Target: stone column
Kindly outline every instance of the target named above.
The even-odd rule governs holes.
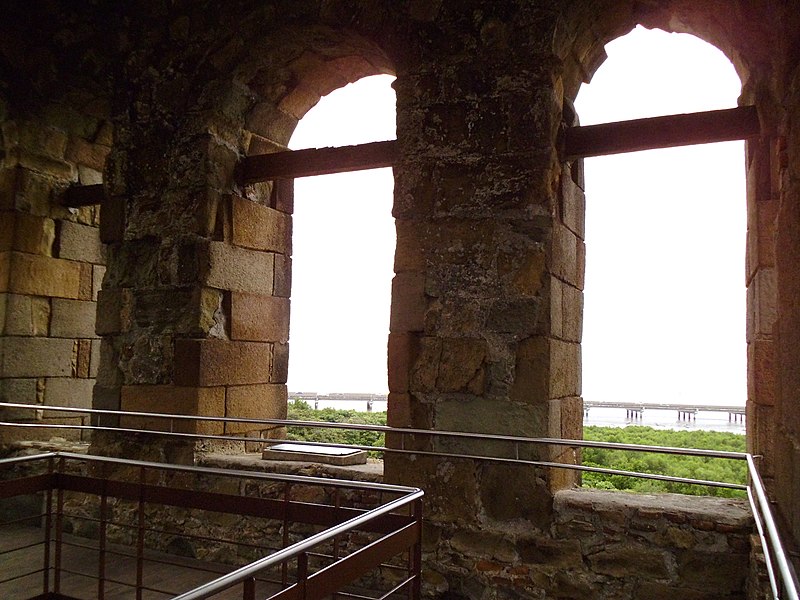
[[[555,147],[561,120],[562,93],[558,77],[546,67],[542,49],[529,42],[536,36],[509,22],[487,17],[477,28],[476,48],[469,58],[449,52],[466,44],[462,31],[429,47],[422,39],[418,62],[397,75],[398,140],[402,156],[395,170],[395,209],[398,237],[389,342],[389,421],[392,426],[542,437],[580,437],[581,416],[579,350],[583,252],[580,178],[561,168]],[[426,509],[432,521],[465,525],[522,518],[546,528],[550,515],[551,491],[574,481],[555,470],[539,470],[528,467],[477,465],[470,461],[389,455],[386,460],[386,479],[422,485],[426,490]],[[404,443],[425,451],[498,452],[492,445],[417,438]],[[521,450],[525,458],[574,460],[572,453],[545,448]],[[510,44],[521,44],[525,51],[509,51]],[[440,14],[440,27],[449,20]]]
[[[242,132],[206,113],[166,139],[156,123],[131,123],[121,136],[127,141],[113,156],[108,199],[103,206],[102,235],[110,250],[109,272],[99,299],[97,332],[103,336],[102,362],[94,397],[94,407],[126,411],[245,418],[282,418],[286,417],[289,303],[289,258],[291,251],[291,205],[275,193],[258,201],[248,199],[233,179],[234,169],[240,156],[232,142]],[[280,429],[264,424],[180,421],[172,425],[164,419],[125,416],[103,420],[106,424],[150,430],[173,430],[186,433],[260,436],[273,434]],[[243,443],[226,445],[240,452]],[[219,449],[220,443],[202,445]]]

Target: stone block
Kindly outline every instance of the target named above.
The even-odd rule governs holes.
[[[120,405],[122,411],[155,413],[177,415],[223,417],[225,409],[225,387],[185,387],[166,385],[141,385],[139,386],[123,386],[121,390]],[[176,420],[171,424],[169,419],[155,417],[123,416],[119,417],[121,427],[159,431],[173,431],[181,433],[196,433],[206,435],[220,435],[225,430],[221,421],[197,421],[182,419]]]
[[[291,215],[294,213],[294,180],[290,179],[280,179],[274,181],[270,195],[270,206],[281,212]]]
[[[270,383],[287,383],[288,379],[289,349],[289,344],[275,343],[273,346],[273,357],[270,378]]]
[[[82,262],[78,263],[80,268],[78,300],[91,300],[93,291],[92,280],[92,270],[93,266],[91,264]]]
[[[391,427],[406,428],[413,427],[412,420],[412,408],[411,406],[412,400],[410,395],[406,393],[400,393],[390,392],[388,396],[387,425]]]
[[[748,362],[748,397],[759,405],[775,406],[776,392],[776,365],[774,353],[774,342],[770,340],[757,340],[748,344],[747,348]]]
[[[0,347],[2,359],[2,372],[5,377],[19,378],[36,377],[69,377],[73,375],[75,357],[77,350],[77,344],[74,340],[40,337],[5,337],[0,340]]]
[[[564,340],[572,342],[580,342],[582,338],[582,321],[584,301],[583,291],[570,285],[564,285],[561,293],[562,308],[561,312],[562,320],[562,329],[561,336]]]
[[[130,290],[124,289],[99,290],[96,308],[96,317],[95,330],[97,335],[107,335],[126,331],[130,324],[133,299]]]
[[[78,350],[76,364],[76,376],[82,378],[88,378],[90,373],[91,351],[91,340],[86,339],[78,340]]]
[[[18,213],[16,219],[13,245],[13,249],[23,252],[45,256],[52,256],[56,230],[55,223],[52,219],[23,213]]]
[[[0,252],[0,292],[7,292],[9,289],[10,280],[11,260],[12,252]]]
[[[96,338],[95,327],[97,308],[96,302],[53,298],[52,305],[50,335],[54,337],[75,338]]]
[[[485,390],[487,378],[488,344],[484,339],[443,339],[441,347],[436,384],[436,389],[441,392],[464,392],[480,396]]]
[[[101,350],[102,344],[100,339],[96,339],[91,341],[89,376],[91,378],[97,378],[101,357]]]
[[[100,239],[100,232],[99,228],[66,221],[59,222],[58,253],[59,258],[91,263],[96,264],[106,264],[105,248]]]
[[[289,298],[291,295],[292,271],[292,262],[291,257],[279,254],[275,254],[274,259],[275,263],[274,268],[274,276],[273,295],[279,297],[284,297]]]
[[[550,398],[559,398],[569,396],[581,396],[581,349],[580,344],[553,339],[550,343]]]
[[[0,334],[6,333],[4,331],[6,320],[6,314],[8,299],[9,294],[5,293],[0,293]]]
[[[33,378],[20,379],[6,378],[0,380],[0,402],[11,403],[38,405],[38,400],[37,379]],[[2,408],[0,411],[0,418],[12,420],[32,420],[37,418],[37,411],[28,409]]]
[[[577,266],[578,258],[578,239],[574,233],[561,224],[554,223],[552,231],[549,271],[564,281],[578,287],[578,270]]]
[[[199,340],[191,339],[177,339],[175,343],[174,357],[175,361],[174,378],[176,385],[206,387],[224,385],[240,385],[262,383],[268,383],[272,358],[272,344],[266,343],[235,341],[212,339]]]
[[[210,287],[225,290],[271,295],[273,291],[274,271],[274,254],[267,252],[258,251],[236,247],[222,242],[213,242],[209,243],[208,262],[205,275],[205,283]]]
[[[21,294],[78,299],[81,292],[81,266],[78,262],[17,252],[12,252],[10,268],[8,279],[8,291]]]
[[[106,388],[96,384],[93,389],[92,408],[96,410],[103,410],[118,411],[120,408],[120,388]],[[91,422],[93,426],[114,427],[119,427],[120,415],[104,415],[93,414],[91,418]]]
[[[574,233],[581,239],[585,239],[585,196],[584,192],[573,180],[569,171],[565,171],[562,175],[561,182],[561,215],[563,223]]]
[[[99,172],[103,171],[107,155],[110,149],[108,147],[91,143],[81,138],[72,136],[69,140],[66,146],[65,155],[66,160],[88,167]]]
[[[57,129],[51,128],[35,121],[18,121],[17,125],[18,145],[28,151],[35,152],[53,158],[59,159],[64,157],[67,144],[67,137],[65,133]]]
[[[285,384],[259,384],[257,385],[231,386],[227,388],[226,397],[225,416],[229,418],[238,417],[249,419],[285,419],[287,412],[288,393]],[[272,429],[274,425],[239,422],[225,422],[225,434],[237,434],[255,430]]]
[[[550,366],[549,353],[549,343],[547,337],[537,336],[520,341],[517,348],[513,383],[510,392],[510,399],[515,402],[521,402],[538,404],[546,402],[550,398],[549,391]]]
[[[250,249],[274,252],[289,256],[292,252],[292,221],[291,216],[281,211],[234,196],[232,200],[232,228],[233,244]]]
[[[589,559],[593,570],[597,573],[614,577],[643,577],[647,579],[665,579],[669,578],[668,559],[664,552],[644,546],[629,544],[608,546],[603,550],[590,556]]]
[[[6,252],[12,249],[13,245],[16,217],[16,213],[12,211],[2,211],[0,214],[0,252]]]
[[[98,297],[99,292],[102,286],[103,279],[106,271],[106,267],[101,265],[92,265],[92,300],[96,302]]]
[[[390,392],[406,393],[409,389],[411,370],[418,352],[418,339],[416,335],[397,333],[390,333],[388,340],[388,383]]]
[[[427,304],[425,293],[425,274],[416,272],[405,272],[396,274],[392,282],[392,301],[390,319],[390,331],[394,333],[400,333],[418,331],[423,331]]]
[[[4,168],[0,167],[0,210],[9,210],[14,208],[15,204],[15,195],[17,183],[17,168]]]
[[[754,313],[753,334],[756,339],[772,336],[774,325],[777,319],[777,283],[776,268],[759,268],[750,285],[753,289],[752,305],[751,309]]]
[[[13,294],[7,294],[5,329],[5,335],[34,336],[47,336],[50,314],[50,304],[47,298]]]
[[[91,379],[71,378],[46,378],[45,383],[44,402],[45,406],[58,406],[74,408],[92,408],[92,390],[95,382]],[[43,417],[47,418],[84,416],[89,413],[50,411],[45,410]]]
[[[21,212],[43,216],[49,216],[51,209],[51,202],[54,184],[53,180],[45,175],[22,168],[18,170],[17,187],[14,193],[14,207]]]
[[[101,200],[100,214],[101,214],[99,233],[101,241],[106,244],[113,244],[123,242],[126,219],[126,198],[123,196],[104,194]]]
[[[233,292],[231,296],[231,337],[235,340],[283,342],[288,342],[289,332],[290,300],[286,298],[245,293]]]
[[[411,271],[423,271],[425,267],[425,260],[423,251],[421,226],[418,220],[398,220],[395,221],[397,237],[394,262],[394,267],[395,273],[399,273]]]

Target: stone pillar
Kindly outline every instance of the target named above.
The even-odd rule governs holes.
[[[107,281],[99,297],[97,332],[103,336],[102,364],[94,397],[94,408],[128,411],[243,418],[282,418],[286,417],[291,235],[291,203],[274,193],[260,201],[247,199],[232,177],[239,155],[228,142],[238,134],[216,122],[214,134],[208,132],[207,121],[202,120],[166,142],[154,124],[131,124],[124,137],[130,142],[113,155],[113,174],[101,226],[104,241],[109,244],[110,257]],[[183,421],[172,426],[174,430],[187,433],[259,436],[273,434],[280,429],[262,424]],[[169,420],[124,416],[106,420],[106,424],[153,430],[170,430]],[[202,447],[243,449],[244,444],[216,444]]]
[[[97,207],[65,208],[60,201],[64,191],[71,184],[95,184],[102,180],[101,172],[111,143],[111,127],[98,113],[86,114],[54,101],[44,112],[52,118],[52,122],[40,116],[6,120],[1,124],[3,157],[0,163],[0,401],[34,405],[39,410],[11,409],[2,410],[2,419],[73,425],[88,424],[87,413],[64,413],[46,409],[48,405],[89,408],[99,357],[100,343],[95,334],[95,302],[105,270],[105,251],[100,241],[97,227],[99,215]],[[84,435],[76,430],[7,429],[1,433],[5,442],[42,437],[46,439],[56,436],[77,439]]]
[[[562,93],[558,77],[544,68],[532,72],[524,65],[544,63],[541,49],[526,48],[525,64],[517,63],[507,44],[529,38],[514,24],[487,17],[478,27],[477,58],[465,62],[444,53],[420,52],[419,63],[397,74],[398,141],[402,156],[395,170],[395,215],[398,234],[389,341],[389,424],[394,426],[540,437],[581,437],[582,410],[580,396],[580,315],[583,268],[581,178],[562,168],[555,148],[561,121]],[[432,522],[466,525],[523,518],[544,529],[550,519],[551,492],[575,480],[555,470],[483,465],[461,460],[407,457],[389,454],[386,460],[386,479],[420,485],[426,489],[426,510]],[[436,451],[487,452],[492,446],[450,441],[430,441],[419,435],[404,446]],[[572,453],[544,448],[522,450],[521,456],[546,460],[574,460]],[[456,48],[465,44],[462,34],[440,41],[441,47]],[[388,441],[399,447],[399,438]]]

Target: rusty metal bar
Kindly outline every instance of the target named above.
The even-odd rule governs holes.
[[[106,493],[106,486],[102,484],[101,489],[100,516],[100,520],[98,552],[99,552],[98,561],[98,600],[104,600],[105,596],[105,579],[106,557],[107,516],[107,505],[108,497]]]
[[[104,194],[104,189],[103,184],[95,184],[93,185],[74,186],[66,189],[61,200],[61,205],[66,207],[77,208],[101,204]]]
[[[751,105],[738,108],[704,112],[672,115],[618,122],[567,128],[565,138],[565,160],[629,152],[744,139],[760,135],[760,124],[756,108]]]
[[[244,580],[243,585],[243,594],[242,596],[243,600],[256,600],[256,581],[255,577],[251,577]]]
[[[43,577],[43,594],[49,593],[50,564],[50,556],[51,548],[50,541],[52,533],[52,486],[46,490],[44,503],[45,521],[44,544]],[[55,459],[51,456],[48,460],[48,476],[52,477]]]
[[[144,569],[144,552],[145,530],[145,509],[144,486],[146,479],[146,473],[145,469],[142,465],[139,469],[139,496],[137,510],[137,533],[136,556],[136,600],[142,600],[143,575]]]
[[[55,565],[53,593],[60,594],[60,580],[62,564],[62,543],[63,521],[63,489],[59,487],[56,494],[57,498],[56,511],[56,521]],[[59,464],[58,471],[63,471],[63,459],[59,459]]]
[[[243,159],[242,172],[242,183],[247,184],[279,179],[291,179],[302,177],[355,171],[393,166],[397,159],[398,152],[396,139],[350,146],[306,149],[250,156]]]
[[[284,486],[284,496],[283,500],[284,506],[283,531],[282,540],[283,550],[289,546],[289,522],[290,494],[291,484],[287,482]],[[285,589],[288,585],[288,559],[281,562],[281,583]]]

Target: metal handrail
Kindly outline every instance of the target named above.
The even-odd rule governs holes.
[[[183,465],[57,451],[0,459],[0,468],[47,460],[52,467],[54,459],[63,468],[62,459],[78,461],[84,463],[99,463],[166,471],[230,477],[245,477],[257,481],[267,481],[288,484],[318,485],[327,488],[366,490],[382,494],[403,494],[384,502],[378,507],[363,511],[351,518],[240,568],[220,576],[210,582],[174,597],[183,600],[208,598],[226,589],[242,584],[264,570],[303,555],[312,555],[311,549],[353,530],[358,529],[377,518],[397,512],[409,506],[409,522],[393,532],[413,532],[418,545],[421,532],[421,512],[419,502],[424,495],[422,490],[415,487],[369,482],[363,482],[333,478],[244,471]],[[86,573],[60,568],[60,572],[81,575]],[[419,580],[418,574],[409,575],[406,584]],[[108,582],[129,585],[128,583],[107,578]],[[19,576],[28,576],[41,570]]]
[[[0,422],[0,425],[73,429],[118,432],[141,433],[190,439],[214,439],[230,441],[257,442],[266,445],[281,443],[326,446],[344,446],[356,449],[391,453],[424,455],[447,458],[469,459],[592,472],[699,485],[713,486],[747,491],[765,552],[772,589],[779,590],[771,560],[773,553],[787,596],[776,594],[776,598],[786,597],[790,600],[800,600],[798,593],[800,586],[797,575],[787,557],[752,455],[748,453],[655,446],[648,446],[555,438],[530,438],[519,436],[450,431],[438,431],[373,425],[267,419],[216,417],[94,409],[78,409],[70,407],[48,407],[48,410],[179,420],[231,422],[301,427],[347,429],[406,435],[423,435],[448,438],[508,442],[515,444],[552,445],[634,451],[740,460],[747,461],[750,484],[746,485],[685,478],[572,464],[450,452],[369,446],[286,440],[273,440],[240,436],[211,435],[96,426],[28,423]],[[0,407],[32,409],[31,405],[0,402]],[[761,531],[762,520],[765,532]]]

